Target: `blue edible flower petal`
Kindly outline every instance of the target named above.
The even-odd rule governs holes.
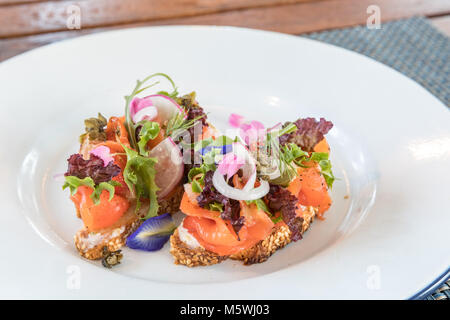
[[[145,239],[140,239],[132,236],[128,237],[126,243],[129,248],[134,249],[148,251],[156,251],[160,250],[169,239],[171,235],[161,236],[150,236]]]
[[[136,231],[127,238],[126,243],[127,246],[132,249],[136,249],[148,251],[155,251],[160,250],[169,239],[171,235],[176,228],[175,224],[173,222],[171,215],[167,213],[165,214],[147,219]]]
[[[227,144],[229,145],[223,145],[222,148],[222,154],[226,154],[232,151],[233,147],[231,144]]]
[[[212,151],[213,147],[215,149],[221,148],[219,147],[212,146],[209,146],[205,147],[201,149],[200,148],[200,153],[201,155],[205,155],[211,151]]]
[[[200,152],[203,156],[204,155],[208,153],[214,149],[218,149],[222,155],[230,152],[232,151],[232,145],[230,144],[227,145],[219,146],[207,146],[201,149]]]

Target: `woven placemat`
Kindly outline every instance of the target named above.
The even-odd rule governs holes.
[[[307,34],[306,37],[342,47],[368,56],[393,68],[419,83],[443,102],[446,106],[450,108],[450,39],[433,27],[425,18],[417,17],[385,23],[381,24],[381,29],[369,29],[364,26]]]
[[[450,279],[448,280],[440,286],[441,287],[432,294],[426,297],[427,300],[450,300]]]
[[[450,39],[433,27],[425,18],[418,17],[386,23],[381,24],[381,29],[369,29],[365,26],[360,26],[308,34],[303,36],[328,43],[354,51],[370,57],[393,68],[416,81],[444,103],[448,107],[450,107]],[[425,298],[429,300],[450,300],[450,278],[436,291]]]

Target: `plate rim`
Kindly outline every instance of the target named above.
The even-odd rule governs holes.
[[[132,32],[136,30],[149,29],[181,29],[186,28],[197,29],[212,28],[222,30],[242,30],[249,32],[268,33],[292,39],[296,39],[300,38],[307,41],[312,41],[327,46],[333,47],[343,51],[361,56],[386,68],[386,67],[392,71],[413,82],[420,87],[425,90],[428,94],[439,102],[439,104],[445,107],[445,104],[415,80],[408,77],[404,74],[395,69],[372,58],[357,52],[340,47],[336,45],[326,43],[316,40],[307,38],[300,35],[291,35],[273,31],[269,31],[256,29],[231,26],[190,25],[171,25],[169,26],[146,26],[104,31],[83,35],[77,37],[58,41],[39,47],[29,50],[4,60],[0,63],[0,67],[9,62],[16,59],[33,53],[39,50],[46,49],[52,46],[56,46],[66,42],[75,41],[81,38],[100,37],[105,34],[128,32]],[[407,299],[419,299],[425,295],[428,295],[432,289],[438,287],[450,274],[450,266],[448,269],[427,286]]]
[[[433,293],[442,286],[443,283],[450,279],[450,266],[446,271],[439,276],[427,286],[413,295],[407,299],[404,300],[423,300]]]

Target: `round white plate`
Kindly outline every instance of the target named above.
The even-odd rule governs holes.
[[[348,298],[411,298],[447,273],[450,264],[449,243],[450,113],[442,103],[413,81],[370,59],[342,49],[306,39],[274,33],[226,27],[189,27],[183,26],[130,29],[92,35],[54,44],[28,52],[0,64],[1,147],[0,226],[0,284],[0,298],[195,298],[251,299]],[[136,80],[155,72],[164,72],[172,76],[182,93],[196,90],[200,104],[208,111],[211,122],[225,130],[228,113],[235,112],[269,125],[306,116],[325,117],[335,124],[329,135],[335,174],[338,178],[332,192],[334,203],[325,221],[316,221],[302,240],[279,251],[265,263],[248,267],[232,261],[211,267],[191,269],[173,264],[167,245],[160,252],[150,253],[125,249],[123,263],[112,270],[103,269],[99,263],[80,259],[72,243],[73,235],[81,226],[66,192],[61,191],[61,181],[52,177],[65,171],[67,157],[77,150],[77,137],[83,130],[83,120],[100,112],[107,116],[123,114],[124,96],[131,91]]]

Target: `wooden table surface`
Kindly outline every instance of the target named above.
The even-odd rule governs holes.
[[[213,25],[227,25],[247,27],[296,34],[357,25],[365,25],[368,17],[367,8],[371,5],[380,6],[381,22],[417,16],[427,16],[433,24],[445,34],[450,35],[450,0],[81,0],[77,1],[65,0],[46,1],[42,0],[0,0],[0,61],[36,47],[64,39],[76,37],[85,34],[121,28],[156,25],[190,24]],[[75,5],[80,11],[81,30],[68,30],[67,22]]]

